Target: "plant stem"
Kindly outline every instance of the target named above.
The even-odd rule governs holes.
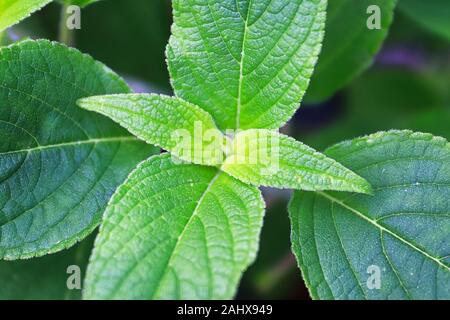
[[[61,10],[59,26],[59,37],[58,35],[59,42],[63,43],[69,46],[73,45],[73,35],[72,31],[67,28],[66,22],[68,17],[67,10],[70,4],[70,0],[66,0],[62,6]]]

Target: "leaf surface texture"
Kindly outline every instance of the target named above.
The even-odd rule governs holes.
[[[262,185],[278,188],[291,188],[305,190],[335,190],[368,193],[372,192],[369,183],[334,160],[291,138],[274,131],[260,129],[240,131],[235,138],[232,151],[222,166],[222,170],[241,180],[258,186]]]
[[[312,296],[321,299],[450,299],[450,244],[448,234],[450,227],[450,145],[445,139],[408,131],[384,132],[342,143],[327,150],[326,154],[337,159],[371,182],[375,192],[374,196],[332,192],[296,192],[290,205],[293,250],[296,255]],[[373,289],[367,284],[371,275],[369,268],[375,266],[380,272],[380,289]]]
[[[103,65],[73,49],[43,40],[22,42],[0,49],[0,134],[3,138],[0,142],[0,258],[7,259],[27,258],[55,252],[68,247],[85,237],[98,225],[107,202],[116,188],[138,163],[154,152],[154,148],[139,141],[107,118],[78,108],[75,103],[79,98],[98,94],[130,92],[127,85],[116,75]]]
[[[189,164],[173,164],[170,154],[155,156],[140,164],[114,195],[106,212],[90,263],[85,286],[84,298],[89,299],[229,299],[233,297],[242,273],[255,258],[264,211],[264,204],[259,190],[243,183],[214,168]]]
[[[172,27],[172,35],[167,50],[168,65],[176,95],[201,107],[212,114],[220,129],[279,128],[294,114],[306,89],[321,47],[325,22],[326,0],[229,0],[219,1],[197,0],[173,0],[174,23]]]
[[[215,165],[221,162],[223,157],[222,147],[225,138],[216,126],[211,116],[204,110],[192,104],[178,98],[151,94],[130,94],[128,95],[119,95],[92,97],[80,100],[79,105],[85,109],[97,112],[107,116],[120,124],[136,136],[149,143],[159,146],[184,160],[200,164]],[[209,149],[208,157],[206,150]]]
[[[0,0],[0,32],[24,19],[29,16],[34,12],[40,9],[52,1],[50,0]]]

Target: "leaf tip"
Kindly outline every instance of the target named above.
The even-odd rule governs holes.
[[[82,98],[77,100],[76,103],[76,105],[83,109],[89,110],[92,111],[94,110],[95,98],[93,100],[93,97],[85,97],[87,98]]]
[[[372,196],[374,195],[374,191],[370,183],[365,179],[360,176],[355,174],[358,180],[356,187],[354,191],[359,193],[368,195]]]

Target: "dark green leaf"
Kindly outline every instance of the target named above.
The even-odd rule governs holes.
[[[75,103],[77,99],[87,96],[110,93],[129,93],[127,85],[116,75],[103,65],[77,51],[56,43],[41,41],[26,41],[0,49],[0,168],[0,258],[9,259],[25,258],[47,254],[69,247],[86,236],[98,225],[107,202],[114,191],[136,164],[147,157],[153,149],[131,136],[123,129],[106,118],[78,108]]]
[[[328,98],[371,65],[374,56],[378,51],[387,35],[389,27],[392,22],[396,0],[331,0],[328,5],[326,29],[322,52],[311,80],[311,85],[305,98],[309,102],[318,102]],[[381,29],[368,29],[367,22],[370,15],[366,12],[370,5],[377,5],[381,11]]]
[[[450,227],[450,145],[445,139],[408,131],[391,131],[379,133],[339,144],[327,150],[326,154],[336,159],[368,180],[374,188],[375,196],[330,192],[296,192],[290,205],[293,248],[312,296],[321,299],[450,299],[450,243],[447,238]],[[374,269],[378,268],[380,278],[380,288],[374,288],[371,277]]]

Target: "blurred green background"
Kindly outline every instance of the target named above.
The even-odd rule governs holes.
[[[371,67],[326,101],[314,104],[303,103],[295,115],[282,131],[315,148],[321,150],[337,142],[382,130],[393,129],[409,129],[431,133],[450,139],[450,47],[447,26],[437,28],[428,16],[417,18],[411,7],[403,5],[402,1],[418,2],[415,0],[399,0],[394,19],[387,39]],[[164,56],[165,46],[170,35],[171,7],[169,0],[104,0],[82,10],[82,29],[74,33],[74,46],[104,63],[127,79],[137,92],[157,92],[172,94]],[[262,234],[260,251],[256,262],[244,275],[237,298],[246,299],[308,299],[308,293],[290,250],[290,231],[288,215],[286,209],[290,194],[286,191],[264,190],[268,209]],[[0,262],[0,273],[15,271],[14,276],[9,285],[13,290],[0,287],[0,298],[79,298],[79,293],[65,291],[66,265],[78,263],[85,265],[93,239],[87,239],[75,248],[58,254],[25,262]],[[61,9],[58,4],[53,3],[13,28],[12,32],[16,39],[27,37],[57,40],[57,29]],[[57,275],[56,290],[55,283],[41,276],[50,272]],[[439,10],[444,20],[450,21],[449,11]],[[31,286],[28,281],[34,276],[42,279]],[[37,273],[31,275],[30,270],[42,270]],[[31,264],[42,268],[31,268]]]

